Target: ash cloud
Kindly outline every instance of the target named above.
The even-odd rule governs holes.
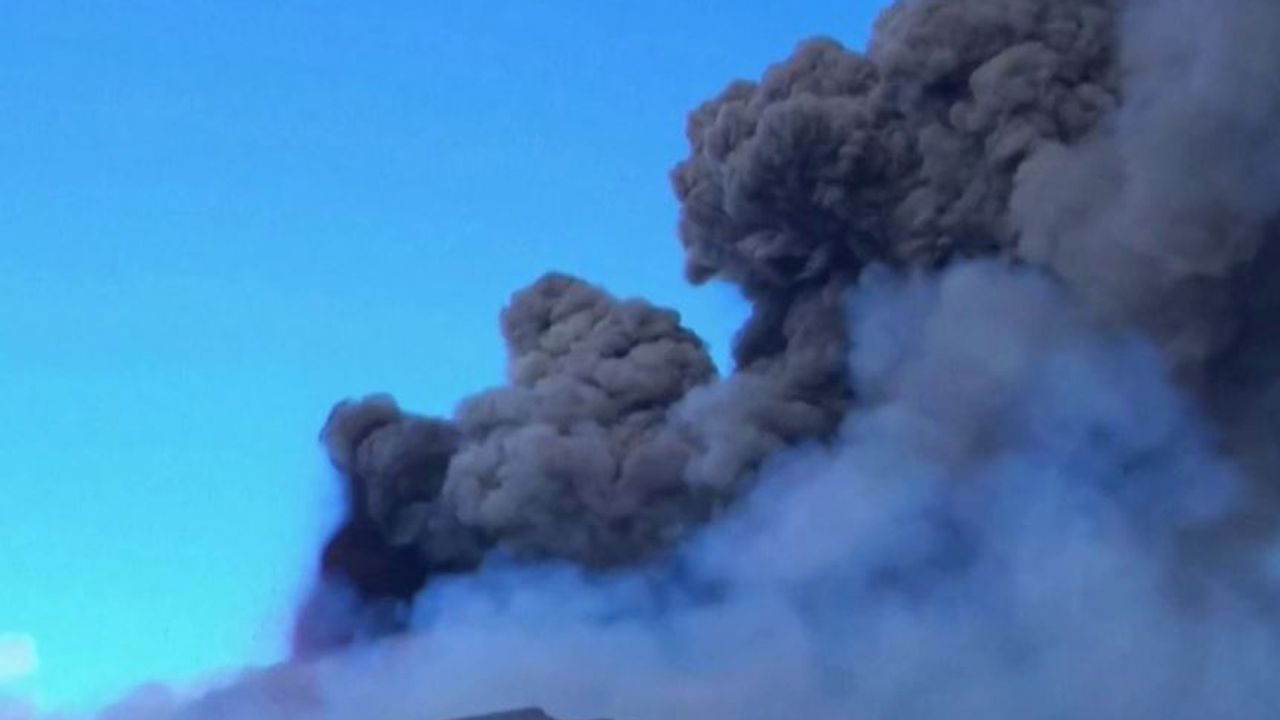
[[[1219,3],[1147,0],[1129,5],[1120,60],[1127,69],[1126,100],[1101,131],[1075,146],[1050,145],[1021,169],[1011,207],[1022,236],[1021,255],[1067,281],[1079,299],[1104,318],[1143,330],[1161,344],[1186,384],[1201,396],[1227,433],[1231,453],[1249,466],[1261,499],[1255,524],[1273,525],[1280,475],[1280,388],[1277,383],[1280,354],[1275,326],[1280,296],[1270,279],[1280,268],[1280,133],[1280,85],[1274,69],[1280,66],[1280,8],[1264,0],[1231,0]]]
[[[410,633],[309,662],[253,673],[229,688],[191,700],[151,693],[103,717],[156,720],[207,718],[448,718],[498,707],[537,704],[559,718],[736,718],[766,720],[795,717],[946,718],[1270,718],[1280,703],[1273,672],[1280,664],[1280,629],[1274,621],[1280,574],[1261,565],[1252,569],[1260,585],[1247,589],[1195,553],[1197,539],[1247,498],[1236,467],[1217,451],[1207,420],[1173,380],[1169,361],[1144,337],[1099,323],[1076,308],[1061,285],[1032,270],[990,261],[959,264],[937,274],[874,269],[848,299],[849,382],[859,400],[829,441],[807,443],[775,454],[761,467],[754,490],[662,562],[602,574],[571,563],[490,562],[478,572],[438,580],[417,600]]]
[[[456,691],[424,691],[422,702],[467,705],[466,678],[488,673],[499,687],[565,715],[595,713],[635,718],[792,717],[1263,718],[1280,705],[1270,677],[1280,658],[1280,636],[1262,597],[1244,594],[1186,552],[1199,533],[1233,511],[1243,496],[1234,468],[1216,453],[1204,419],[1168,379],[1167,364],[1153,346],[1134,335],[1100,328],[1064,301],[1063,290],[1036,273],[991,263],[959,266],[934,277],[884,273],[868,279],[851,300],[851,384],[863,402],[845,418],[833,441],[786,450],[765,463],[757,488],[731,513],[680,552],[679,566],[594,580],[571,570],[510,570],[453,582],[424,598],[418,612],[425,636],[415,663]],[[618,663],[598,673],[584,667],[583,657]]]
[[[672,312],[554,273],[515,294],[500,320],[509,355],[508,383],[463,400],[452,418],[420,418],[382,395],[338,404],[322,433],[347,493],[347,515],[322,553],[316,587],[299,612],[295,661],[194,699],[148,696],[105,713],[103,718],[439,718],[534,703],[561,717],[663,718],[841,716],[876,718],[1272,718],[1280,708],[1273,679],[1280,666],[1280,389],[1274,324],[1280,296],[1267,280],[1278,261],[1280,4],[1257,0],[898,0],[881,16],[865,54],[828,39],[809,40],[757,82],[737,81],[689,115],[689,156],[672,171],[689,279],[735,283],[753,307],[735,342],[735,369],[719,379],[700,340]]]
[[[1280,10],[1254,0],[1205,4],[1175,0],[1054,2],[1049,0],[903,0],[882,14],[865,54],[823,38],[807,41],[757,82],[739,81],[691,113],[686,131],[691,153],[672,171],[688,278],[736,283],[754,310],[736,338],[734,372],[717,380],[699,341],[672,314],[634,301],[621,302],[571,277],[549,276],[514,297],[502,320],[511,358],[511,383],[463,401],[454,421],[413,419],[453,427],[459,439],[444,473],[416,473],[408,461],[384,485],[420,487],[418,499],[390,503],[402,517],[377,523],[391,542],[446,570],[421,570],[421,580],[483,570],[491,563],[567,561],[595,572],[669,562],[692,533],[755,492],[763,463],[800,445],[840,445],[839,428],[875,398],[849,371],[848,294],[873,267],[936,272],[966,258],[993,257],[1038,268],[1062,286],[1056,303],[1078,303],[1105,328],[1132,330],[1153,340],[1183,389],[1210,419],[1204,434],[1244,476],[1244,500],[1197,532],[1198,552],[1235,568],[1237,582],[1258,586],[1252,564],[1271,546],[1277,506],[1276,354],[1268,327],[1280,297],[1263,280],[1275,258],[1274,128],[1280,95],[1272,78]],[[950,421],[986,443],[982,404],[961,404]],[[401,432],[383,446],[388,458],[425,450]],[[964,378],[940,364],[936,392],[945,399]],[[333,458],[345,476],[344,454],[360,454],[364,436],[356,431]],[[999,338],[972,336],[976,352]],[[335,414],[371,412],[353,404]]]
[[[519,557],[566,559],[601,568],[657,558],[750,488],[754,470],[771,454],[805,440],[829,438],[853,399],[844,365],[848,348],[842,295],[871,262],[934,268],[955,257],[1007,252],[1016,244],[1007,211],[1016,169],[1044,143],[1078,141],[1117,103],[1113,9],[1107,2],[900,3],[884,14],[866,56],[827,40],[808,41],[758,83],[738,82],[691,114],[687,130],[691,154],[671,174],[681,209],[679,230],[692,280],[723,279],[738,284],[755,308],[735,342],[736,371],[717,383],[701,344],[672,314],[629,301],[621,303],[577,280],[550,275],[514,297],[502,320],[511,360],[511,384],[461,402],[456,423],[462,440],[444,479],[413,468],[423,444],[404,432],[363,433],[365,415],[382,416],[383,398],[338,408],[328,442],[337,468],[348,477],[379,477],[369,487],[418,485],[421,498],[396,504],[401,518],[376,521],[400,545],[416,547],[429,565],[473,566],[494,547]],[[396,470],[353,470],[346,456],[377,455]]]
[[[401,411],[392,399],[381,395],[337,405],[321,433],[335,468],[348,484],[347,518],[329,542],[322,557],[321,582],[303,607],[293,645],[300,655],[312,655],[367,637],[403,630],[407,603],[430,578],[476,570],[487,555],[500,554],[524,561],[567,560],[598,569],[639,562],[673,546],[710,517],[718,493],[684,481],[686,467],[696,450],[672,425],[673,407],[692,390],[713,380],[716,372],[701,339],[680,325],[678,314],[637,299],[622,301],[578,279],[551,273],[512,297],[500,320],[509,355],[509,384],[465,399],[452,420],[419,417]]]
[[[695,337],[679,330],[681,353],[634,369],[649,392],[637,417],[595,377],[600,342],[580,339],[581,353],[528,350],[595,331],[558,331],[537,299],[575,281],[551,277],[516,297],[503,322],[512,355],[512,383],[461,404],[462,441],[437,502],[451,524],[478,531],[486,560],[418,599],[418,620],[438,643],[450,633],[453,609],[483,605],[485,578],[530,572],[530,604],[571,605],[579,594],[624,616],[645,598],[715,598],[713,614],[745,607],[732,633],[758,632],[785,645],[844,638],[779,662],[746,652],[747,669],[692,700],[644,701],[644,689],[672,687],[644,671],[627,701],[595,708],[632,716],[697,717],[681,701],[718,715],[775,717],[793,710],[947,718],[982,712],[1040,717],[1253,717],[1277,703],[1255,668],[1276,668],[1273,577],[1280,411],[1272,321],[1280,299],[1264,280],[1277,258],[1277,141],[1280,8],[1261,0],[1081,0],[900,0],[882,14],[865,54],[826,39],[809,40],[757,82],[737,81],[689,115],[689,156],[672,171],[688,278],[734,282],[754,309],[736,339],[734,372],[716,381]],[[684,607],[621,623],[630,642],[653,643],[674,623],[696,639],[674,644],[698,657],[723,659],[741,652],[703,629],[703,610]],[[642,657],[650,671],[665,673],[652,648],[610,647],[611,638],[591,650],[604,657]],[[625,465],[647,449],[646,494],[629,493]],[[492,636],[478,631],[477,647],[522,641],[497,611]],[[761,698],[754,688],[776,673],[804,690]],[[614,686],[620,681],[566,671],[549,684]],[[587,575],[569,581],[530,562],[566,561]],[[811,683],[825,677],[857,686],[843,701]],[[960,657],[968,668],[949,683],[926,680]],[[795,606],[796,596],[811,596],[832,618]],[[515,332],[511,317],[543,318]],[[533,663],[537,650],[522,646],[512,654]],[[580,329],[609,311],[583,311]],[[1003,265],[963,265],[985,256]],[[571,709],[594,710],[551,693]],[[635,334],[620,346],[645,347]]]

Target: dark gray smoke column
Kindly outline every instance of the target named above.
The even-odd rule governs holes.
[[[321,555],[320,582],[300,612],[294,640],[295,652],[310,654],[402,628],[406,603],[433,577],[475,570],[487,552],[500,551],[519,560],[565,559],[598,569],[641,560],[671,546],[710,516],[714,493],[683,482],[685,464],[696,449],[667,426],[671,408],[694,387],[712,381],[715,370],[700,339],[681,326],[677,315],[639,300],[620,301],[574,278],[552,273],[514,296],[500,318],[509,353],[509,383],[462,401],[453,422],[404,414],[389,397],[376,396],[335,406],[322,435],[333,465],[347,484],[347,516]]]
[[[692,113],[686,129],[692,153],[672,171],[673,183],[682,208],[678,231],[687,254],[686,275],[695,282],[724,278],[741,286],[755,310],[735,342],[739,374],[724,392],[741,395],[735,385],[764,386],[777,407],[805,407],[823,435],[843,413],[849,399],[843,371],[847,350],[841,305],[845,291],[870,263],[936,268],[955,258],[1012,253],[1017,243],[1007,209],[1016,173],[1027,158],[1046,144],[1076,142],[1117,104],[1112,3],[1099,1],[1046,2],[1039,0],[930,0],[897,3],[880,18],[867,55],[858,54],[827,38],[808,41],[756,83],[738,81]],[[810,426],[777,443],[738,455],[737,472],[752,468],[764,453],[814,433]]]
[[[595,288],[565,276],[548,276],[515,296],[501,320],[510,355],[510,384],[463,401],[453,422],[408,416],[383,397],[338,405],[324,431],[330,457],[349,485],[348,519],[330,542],[322,563],[323,584],[301,614],[298,648],[325,647],[399,627],[403,604],[432,576],[473,570],[492,548],[524,560],[559,558],[601,568],[647,560],[669,548],[741,493],[759,462],[780,449],[831,433],[851,400],[844,369],[847,347],[842,306],[845,291],[871,262],[932,267],[956,257],[1010,252],[1016,243],[1006,210],[1015,172],[1044,143],[1075,142],[1117,103],[1109,2],[967,1],[900,2],[881,19],[868,54],[857,54],[830,40],[809,41],[757,83],[738,82],[690,115],[690,156],[673,171],[689,277],[696,282],[718,277],[738,284],[755,308],[734,344],[738,370],[719,384],[700,341],[671,314],[638,301],[618,302]]]
[[[1268,720],[1280,717],[1280,284],[1280,3],[1275,0],[899,0],[881,18],[865,55],[826,40],[809,41],[757,83],[736,82],[689,118],[690,156],[673,171],[689,278],[735,282],[753,306],[731,375],[717,380],[701,342],[670,312],[555,274],[514,295],[501,320],[510,355],[508,383],[463,400],[452,419],[419,418],[380,395],[336,406],[323,439],[347,490],[346,516],[321,556],[318,584],[299,615],[296,649],[304,656],[404,629],[420,630],[370,647],[253,673],[198,699],[147,691],[100,716],[101,720],[299,719],[424,720],[534,704],[561,716],[669,720],[806,718]]]
[[[739,283],[758,310],[740,339],[739,360],[745,368],[792,349],[797,340],[791,326],[820,322],[796,302],[830,284],[850,284],[870,262],[932,266],[956,257],[1009,252],[1016,242],[1006,211],[1015,173],[1024,160],[1048,142],[1076,142],[1117,103],[1112,41],[1113,12],[1108,1],[1046,2],[1035,0],[936,0],[898,3],[880,18],[867,55],[851,52],[832,40],[812,40],[801,45],[790,59],[770,69],[759,83],[737,82],[691,115],[687,130],[692,154],[672,172],[681,207],[680,236],[687,252],[686,274],[696,282],[719,277]],[[813,319],[788,321],[795,310]]]
[[[456,415],[464,439],[449,468],[442,499],[463,524],[478,529],[504,550],[520,558],[565,558],[597,568],[640,559],[680,538],[686,529],[706,518],[709,503],[683,481],[684,463],[693,450],[665,429],[671,407],[695,387],[713,380],[715,370],[700,339],[679,325],[679,315],[638,300],[618,301],[596,288],[564,275],[549,275],[517,294],[502,315],[502,330],[508,346],[510,384],[464,400]]]
[[[295,654],[310,655],[346,645],[365,635],[397,631],[403,627],[403,607],[422,587],[430,575],[474,569],[481,553],[472,535],[455,525],[431,527],[438,536],[446,536],[453,544],[438,543],[435,552],[421,554],[412,542],[410,523],[423,507],[432,508],[449,462],[458,445],[458,431],[448,422],[405,414],[389,396],[373,396],[360,401],[339,403],[333,410],[321,433],[331,461],[345,482],[346,511],[344,519],[321,553],[318,584],[300,609],[295,622],[292,643]]]
[[[1270,525],[1280,489],[1280,335],[1274,331],[1280,295],[1270,280],[1280,269],[1280,88],[1274,77],[1280,62],[1280,6],[1266,0],[1131,0],[900,0],[880,17],[866,55],[850,52],[831,40],[810,40],[757,83],[737,82],[691,115],[687,130],[693,153],[672,174],[682,205],[680,236],[687,251],[687,275],[696,282],[719,277],[739,284],[756,308],[737,345],[740,375],[763,374],[780,394],[822,409],[841,398],[842,324],[834,299],[871,263],[933,268],[963,257],[1002,255],[1049,270],[1101,318],[1149,333],[1222,426],[1232,453],[1258,482],[1262,527]]]
[[[1280,88],[1280,6],[1268,0],[1226,0],[1210,3],[1187,0],[1129,2],[1121,60],[1132,71],[1126,79],[1126,101],[1103,130],[1074,147],[1048,147],[1022,170],[1012,205],[1021,235],[1022,256],[1062,277],[1097,314],[1121,325],[1139,326],[1160,343],[1188,386],[1196,390],[1223,426],[1233,455],[1249,468],[1272,510],[1280,487],[1280,366],[1280,291],[1274,280],[1280,268]]]
[[[882,15],[865,54],[826,39],[809,40],[757,82],[738,81],[689,115],[689,154],[672,172],[688,278],[734,282],[752,304],[752,316],[736,337],[734,373],[718,381],[701,342],[671,313],[638,300],[619,301],[598,288],[562,275],[547,276],[513,297],[501,320],[509,354],[509,383],[464,400],[451,420],[414,417],[383,396],[338,405],[323,434],[331,459],[349,487],[347,517],[322,556],[321,581],[300,616],[298,648],[305,653],[400,628],[408,600],[434,577],[471,572],[496,554],[525,563],[563,559],[595,571],[659,559],[750,488],[764,459],[806,441],[828,439],[857,399],[848,378],[846,298],[866,268],[937,269],[963,258],[995,256],[1045,269],[1102,319],[1149,333],[1220,422],[1234,458],[1246,464],[1263,497],[1276,486],[1280,350],[1272,329],[1280,298],[1267,279],[1280,260],[1274,237],[1280,208],[1280,92],[1271,74],[1280,64],[1280,7],[1267,0],[900,0]],[[1265,530],[1271,523],[1269,499],[1250,526]]]

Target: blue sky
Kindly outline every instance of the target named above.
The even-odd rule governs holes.
[[[661,0],[646,3],[489,1],[450,4],[388,0],[377,3],[125,0],[10,0],[0,13],[0,459],[0,691],[6,665],[34,672],[6,688],[54,706],[95,704],[147,679],[180,680],[279,656],[292,600],[308,575],[311,554],[333,515],[336,492],[314,438],[331,403],[344,396],[386,390],[417,411],[447,412],[458,397],[501,379],[503,355],[495,317],[508,294],[550,268],[575,272],[625,295],[640,294],[678,308],[723,358],[728,337],[745,311],[730,289],[685,286],[666,170],[684,154],[683,115],[734,77],[755,77],[803,37],[822,32],[859,45],[879,3]]]

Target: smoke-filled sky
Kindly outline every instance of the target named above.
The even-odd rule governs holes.
[[[1280,268],[1280,4],[1258,0],[894,0],[863,36],[874,7],[756,11],[648,5],[643,16],[485,7],[475,16],[217,13],[130,26],[123,43],[111,23],[19,23],[10,154],[20,173],[5,195],[22,251],[5,266],[9,354],[7,530],[0,683],[51,706],[117,697],[95,720],[420,720],[535,705],[560,718],[777,720],[790,717],[1267,720],[1280,716],[1280,293],[1272,281]],[[0,720],[69,719],[19,702],[0,702]],[[675,266],[702,294],[677,289]]]
[[[337,495],[315,437],[331,403],[344,396],[387,390],[415,410],[446,414],[457,398],[501,379],[503,356],[496,315],[510,293],[552,267],[585,276],[618,292],[678,308],[724,366],[729,334],[746,313],[732,290],[693,287],[683,283],[668,169],[687,152],[682,132],[686,113],[734,77],[754,77],[805,37],[823,33],[860,46],[881,2],[657,2],[635,3],[487,1],[470,3],[126,2],[5,2],[0,23],[0,557],[0,689],[55,704],[95,704],[142,680],[190,679],[220,668],[276,658],[317,541],[337,510]]]

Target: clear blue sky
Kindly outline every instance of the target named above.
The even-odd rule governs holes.
[[[684,154],[683,115],[734,77],[753,77],[806,36],[823,32],[859,44],[879,2],[655,1],[304,2],[124,0],[7,0],[0,9],[0,613],[0,684],[8,633],[33,638],[40,661],[35,674],[7,688],[54,705],[96,703],[146,679],[179,680],[278,657],[292,599],[307,576],[311,553],[333,515],[334,486],[313,440],[331,402],[343,396],[390,390],[412,409],[445,413],[459,396],[501,379],[503,355],[494,317],[509,293],[553,267],[581,274],[624,294],[642,294],[678,308],[723,356],[729,334],[744,312],[730,290],[684,286],[666,170]]]

